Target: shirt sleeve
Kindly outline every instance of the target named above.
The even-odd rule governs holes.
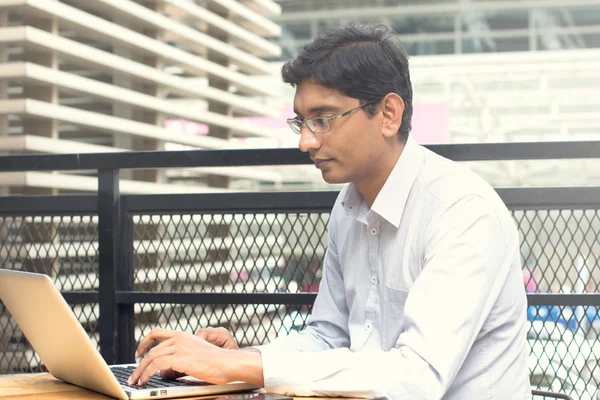
[[[343,347],[349,347],[350,342],[348,328],[348,308],[346,303],[344,285],[337,251],[336,236],[337,225],[336,219],[341,211],[336,204],[331,214],[331,219],[328,229],[328,246],[324,259],[322,277],[319,286],[319,290],[305,329],[298,333],[293,333],[287,336],[280,336],[266,345],[256,347],[264,354],[268,352],[296,351],[301,352],[313,352],[333,349]]]
[[[422,251],[424,263],[422,271],[411,288],[406,301],[404,329],[398,338],[395,347],[389,351],[370,351],[352,352],[347,348],[308,353],[286,352],[268,352],[263,355],[263,367],[266,390],[300,396],[336,396],[399,399],[441,399],[460,368],[484,323],[503,286],[513,260],[507,249],[503,226],[488,201],[477,196],[470,196],[461,199],[434,215],[428,227],[424,229]],[[335,296],[327,293],[327,298]]]

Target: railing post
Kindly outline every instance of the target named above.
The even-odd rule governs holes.
[[[121,260],[119,256],[119,218],[120,214],[119,209],[119,169],[98,169],[98,225],[99,269],[99,331],[100,337],[99,341],[101,354],[108,364],[115,364],[116,358],[117,312],[116,294],[118,278],[118,267]]]
[[[133,216],[128,212],[127,201],[123,198],[120,203],[120,225],[121,229],[120,252],[120,262],[118,266],[117,273],[118,278],[117,285],[119,291],[131,292],[134,291],[134,258],[133,247],[134,233]],[[117,301],[117,353],[116,355],[118,364],[134,363],[135,341],[135,323],[134,304],[125,304]]]

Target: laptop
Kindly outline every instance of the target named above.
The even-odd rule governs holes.
[[[237,382],[216,385],[189,377],[169,381],[162,379],[157,373],[145,386],[131,386],[127,384],[127,379],[136,366],[131,364],[108,366],[60,293],[47,275],[0,269],[0,298],[51,374],[60,380],[120,399],[158,399],[191,396],[203,396],[259,389],[259,386],[243,382]]]

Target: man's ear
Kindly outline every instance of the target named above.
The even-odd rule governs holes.
[[[402,122],[402,118],[404,110],[404,103],[401,97],[395,93],[389,93],[380,101],[380,105],[383,118],[382,119],[382,134],[386,137],[392,137],[397,136]]]

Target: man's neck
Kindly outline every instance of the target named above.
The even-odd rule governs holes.
[[[388,157],[382,160],[378,164],[378,168],[372,170],[371,173],[359,182],[354,182],[354,185],[368,205],[371,208],[381,190],[385,184],[394,167],[398,161],[404,149],[405,145],[401,145],[398,151],[390,152]]]

